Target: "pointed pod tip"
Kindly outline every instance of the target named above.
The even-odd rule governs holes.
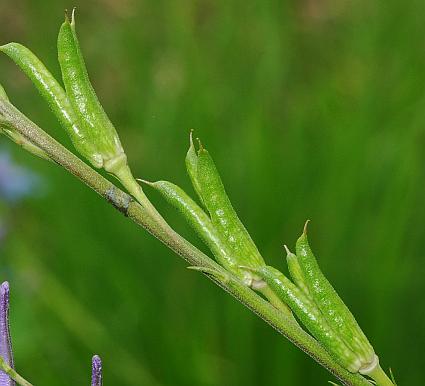
[[[196,138],[196,139],[198,143],[199,149],[199,151],[204,150],[203,144],[202,143],[199,137]]]
[[[290,257],[294,255],[290,250],[287,245],[284,245],[284,248],[287,254],[287,257]]]
[[[153,182],[138,178],[136,178],[136,182],[137,181],[150,186],[155,186],[155,183]]]
[[[71,15],[71,26],[75,28],[75,21],[76,7],[73,7]]]
[[[10,42],[2,45],[0,45],[0,52],[3,52],[7,54],[9,51],[10,50],[19,46],[19,44],[14,42]]]
[[[68,23],[73,27],[75,27],[75,17],[76,7],[73,7],[71,11],[70,11],[67,9],[65,9],[65,18],[64,23],[68,24]]]
[[[70,22],[69,13],[68,9],[65,9],[64,14],[64,20],[65,18],[64,22],[66,23],[69,23]]]
[[[306,220],[306,221],[304,225],[303,232],[304,237],[305,236],[307,236],[308,225],[310,221],[310,219]]]

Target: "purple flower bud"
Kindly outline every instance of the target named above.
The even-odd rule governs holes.
[[[9,330],[9,282],[3,282],[0,287],[0,354],[8,365],[13,368],[14,367],[10,335]],[[6,374],[0,370],[0,386],[14,386],[15,382]]]
[[[98,355],[94,355],[92,359],[92,373],[91,386],[102,386],[102,364],[101,359]]]

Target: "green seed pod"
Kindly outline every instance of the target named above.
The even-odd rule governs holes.
[[[154,188],[173,206],[181,212],[190,225],[209,248],[219,263],[234,274],[246,284],[261,293],[276,307],[292,318],[293,316],[286,304],[281,301],[270,289],[263,280],[256,275],[251,269],[247,270],[240,266],[240,257],[231,253],[226,241],[214,226],[211,220],[205,212],[179,187],[167,181],[159,181],[154,183],[143,181]]]
[[[148,182],[144,181],[155,189],[174,207],[181,212],[190,225],[210,249],[214,255],[218,262],[233,272],[238,274],[239,277],[243,278],[242,270],[238,268],[238,264],[232,256],[225,242],[217,232],[207,214],[178,186],[167,181]]]
[[[285,248],[287,253],[287,258],[286,256],[289,272],[293,281],[304,293],[304,294],[310,298],[310,294],[307,285],[305,281],[304,275],[299,264],[297,256],[289,250],[285,244]]]
[[[31,80],[39,92],[46,101],[64,129],[67,131],[76,149],[88,159],[93,165],[97,166],[101,165],[101,157],[96,152],[86,136],[82,132],[78,120],[62,87],[39,59],[27,48],[17,43],[10,43],[0,47],[0,51],[9,56]]]
[[[198,156],[195,147],[193,143],[193,130],[190,133],[190,146],[185,159],[186,167],[187,171],[192,183],[193,187],[199,198],[204,207],[205,207],[202,196],[201,188],[198,179],[197,174],[198,160]]]
[[[233,255],[238,256],[239,264],[253,268],[265,265],[264,261],[246,229],[238,217],[226,193],[219,174],[213,161],[206,149],[202,148],[198,151],[197,168],[197,176],[203,201],[210,214],[213,225],[224,237]]]
[[[0,113],[0,134],[3,134],[10,138],[14,142],[29,152],[37,156],[47,160],[51,160],[50,159],[47,154],[41,149],[37,146],[33,144],[24,137],[19,133],[15,131],[11,125],[4,119]],[[0,98],[9,103],[9,99],[4,89],[0,83]]]
[[[316,259],[309,245],[306,230],[307,222],[303,233],[298,239],[296,245],[296,250],[299,263],[303,273],[311,295],[327,321],[333,330],[337,332],[347,345],[358,357],[361,363],[361,367],[367,368],[372,363],[376,360],[374,350],[352,314],[324,275],[320,269]]]
[[[107,171],[115,175],[119,170],[127,165],[126,157],[117,133],[99,101],[89,79],[82,53],[80,48],[75,29],[75,11],[70,22],[67,16],[60,29],[58,37],[58,57],[61,69],[66,92],[72,107],[79,118],[81,134],[89,142],[92,147],[90,155],[94,153],[97,157],[97,167],[102,167]]]
[[[265,266],[255,271],[284,302],[288,305],[308,330],[327,350],[343,367],[352,372],[356,372],[360,369],[361,363],[356,354],[352,351],[329,325],[320,311],[312,300],[283,274],[275,268],[268,266]]]

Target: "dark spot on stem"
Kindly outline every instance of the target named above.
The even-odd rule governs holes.
[[[131,201],[131,197],[127,194],[117,190],[113,185],[111,188],[106,191],[105,196],[105,197],[113,206],[127,217],[128,215],[128,209]]]

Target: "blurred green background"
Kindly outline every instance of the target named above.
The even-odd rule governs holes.
[[[168,179],[191,191],[184,164],[189,128],[195,128],[215,159],[233,203],[268,262],[283,269],[283,243],[293,246],[305,220],[311,218],[310,237],[324,271],[349,305],[373,343],[384,367],[392,367],[400,385],[423,384],[425,329],[424,199],[425,179],[425,4],[422,0],[352,1],[323,0],[269,1],[183,0],[179,1],[135,0],[60,1],[0,0],[0,42],[18,41],[30,47],[59,78],[55,40],[66,7],[78,6],[77,28],[92,81],[108,113],[117,127],[136,175],[151,180]],[[33,157],[1,138],[1,152],[10,153],[15,166],[24,167],[38,176],[38,186],[24,199],[13,203],[3,198],[0,214],[4,234],[0,247],[0,278],[12,282],[12,331],[17,368],[36,385],[80,385],[89,383],[90,356],[97,352],[104,360],[105,384],[161,386],[196,385],[325,385],[332,376],[201,275],[187,270],[185,263],[63,170]],[[0,78],[15,105],[69,147],[70,143],[31,84],[6,57],[0,57]],[[184,222],[153,191],[147,192],[174,227],[196,244],[200,244]]]

